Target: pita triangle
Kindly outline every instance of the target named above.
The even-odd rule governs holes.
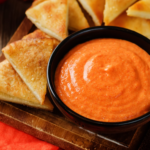
[[[111,22],[116,18],[123,12],[132,4],[138,0],[106,0],[105,2],[104,17],[104,21],[105,25],[107,25]]]
[[[42,39],[37,39],[23,40],[17,41],[8,45],[4,48],[2,50],[4,54],[7,59],[11,64],[16,71],[17,72],[28,87],[39,101],[42,105],[44,101],[46,93],[47,85],[46,73],[47,67],[48,62],[53,49],[53,40],[51,39],[46,38]]]
[[[4,60],[4,61],[0,63],[0,100],[8,101],[9,102],[21,104],[25,105],[39,108],[43,109],[47,109],[52,111],[53,110],[53,106],[50,102],[46,96],[46,98],[43,105],[41,105],[37,99],[33,94],[28,88],[26,85],[17,73],[13,68],[10,63],[6,60]]]
[[[35,31],[24,36],[22,39],[30,39],[43,38],[53,38],[53,37],[48,35],[39,29],[35,30]]]
[[[54,48],[61,42],[51,36],[48,35],[42,31],[38,29],[33,32],[23,37],[22,39],[30,39],[43,38],[49,38],[53,40],[53,44]]]
[[[101,25],[103,20],[103,12],[104,8],[105,0],[79,0],[79,1],[84,9],[88,12],[91,17],[92,17],[93,21],[95,24],[97,26]]]
[[[89,25],[79,5],[77,1],[75,0],[69,0],[69,29],[75,31],[81,30],[85,28],[88,28],[89,26]]]
[[[139,1],[134,4],[130,7],[128,8],[127,13],[128,16],[138,17],[148,19],[150,19],[150,0],[142,0],[140,1]]]
[[[67,37],[68,33],[67,28],[68,30],[68,0],[47,0],[43,1],[34,6],[29,8],[26,12],[27,17],[32,21],[35,26],[40,29],[44,32],[53,37],[61,41],[65,38]]]
[[[116,26],[126,28],[137,32],[145,36],[150,39],[150,20],[145,19],[141,18],[127,16],[126,12],[123,12],[123,13],[108,25],[112,26]]]

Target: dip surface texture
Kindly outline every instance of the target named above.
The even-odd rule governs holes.
[[[135,44],[128,41],[116,39],[95,39],[76,46],[61,60],[56,70],[55,77],[55,85],[56,91],[60,99],[71,109],[81,115],[90,119],[107,122],[116,122],[129,120],[140,116],[144,114],[150,110],[150,56],[145,51]]]

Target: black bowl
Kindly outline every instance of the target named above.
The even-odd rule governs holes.
[[[66,106],[61,100],[58,96],[55,91],[54,79],[55,73],[56,68],[61,59],[74,47],[79,44],[87,41],[90,40],[98,38],[110,38],[123,39],[131,42],[136,44],[142,48],[150,54],[150,40],[143,36],[133,31],[127,29],[116,27],[107,26],[107,27],[102,26],[100,27],[95,27],[86,29],[75,33],[71,35],[64,40],[57,46],[52,54],[48,64],[47,70],[47,74],[48,88],[53,101],[60,111],[67,117],[72,121],[80,126],[84,127],[85,128],[96,132],[109,133],[115,133],[128,131],[139,126],[144,124],[150,121],[150,112],[149,112],[142,116],[132,120],[121,122],[102,122],[89,119],[82,116],[78,114]]]

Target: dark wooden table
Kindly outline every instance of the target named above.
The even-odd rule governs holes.
[[[0,5],[0,50],[6,45],[18,27],[20,23],[21,23],[25,16],[25,10],[30,6],[32,1],[26,2],[25,2],[22,0],[7,0],[7,1],[1,4]]]
[[[25,17],[25,13],[24,13],[27,8],[31,5],[31,1],[25,2],[22,0],[7,0],[5,3],[1,4],[0,5],[0,50],[6,45],[18,27],[24,18]],[[150,150],[150,128],[147,132],[147,133],[143,139],[139,148],[139,150]]]

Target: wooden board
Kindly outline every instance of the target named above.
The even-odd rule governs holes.
[[[62,148],[66,150],[103,150],[137,150],[148,128],[149,123],[137,129],[124,133],[118,134],[106,135],[89,131],[74,124],[67,119],[61,114],[57,108],[55,108],[53,113],[43,110],[35,109],[28,107],[4,102],[0,102],[0,121],[1,121],[16,128],[34,136],[42,140],[46,141]],[[35,29],[33,25],[26,17],[16,31],[12,37],[10,41],[11,42],[21,39],[25,35]],[[5,57],[1,57],[1,62]]]

